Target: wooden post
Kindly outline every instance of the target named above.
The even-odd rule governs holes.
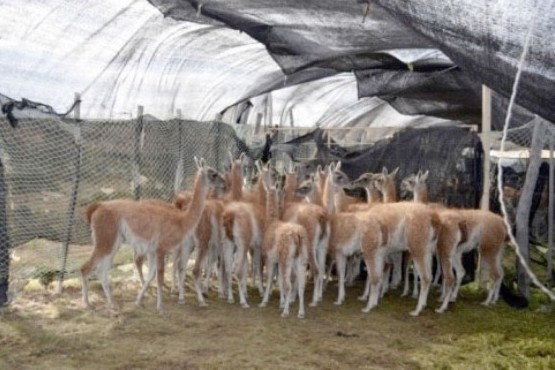
[[[3,157],[4,157],[2,148],[0,148],[0,308],[8,303],[9,270],[10,258],[9,254],[10,246],[8,231],[7,206],[8,190],[4,175]]]
[[[143,132],[143,120],[144,106],[138,106],[137,121],[135,128],[134,154],[134,158],[132,167],[133,185],[134,199],[138,201],[141,197],[141,148],[141,144]]]
[[[483,155],[482,194],[480,201],[480,209],[485,210],[489,210],[491,184],[490,180],[491,162],[490,152],[491,146],[491,89],[484,85],[482,85],[482,113],[481,134],[480,136],[484,153]],[[478,277],[478,283],[481,288],[486,288],[487,273],[482,265],[481,257],[479,255],[478,270],[475,276]]]
[[[548,246],[547,259],[548,263],[547,270],[547,281],[550,288],[553,286],[553,269],[554,247],[554,228],[555,198],[555,185],[554,187],[555,179],[555,165],[553,144],[555,140],[555,137],[552,132],[550,139],[549,149],[550,153],[549,162],[549,184],[548,191],[549,189],[548,210]]]
[[[82,153],[82,138],[80,116],[80,104],[81,99],[79,93],[75,93],[75,97],[74,118],[75,122],[74,133],[76,149],[77,151],[75,161],[75,171],[74,182],[67,215],[67,226],[66,233],[62,249],[61,263],[60,264],[58,284],[56,293],[61,294],[63,290],[63,283],[65,276],[65,272],[67,264],[67,259],[74,223],[75,211],[79,189],[81,175]]]
[[[526,173],[526,177],[518,204],[516,214],[516,239],[518,246],[519,252],[525,261],[529,264],[529,219],[532,200],[541,162],[541,156],[546,128],[543,120],[535,120],[534,122],[532,142],[529,151],[529,161]],[[518,259],[516,264],[517,268],[519,290],[526,298],[530,298],[530,278],[524,267],[520,263]]]
[[[491,138],[491,91],[487,86],[483,85],[482,88],[482,123],[481,138],[484,152],[483,175],[483,191],[480,203],[480,208],[483,210],[489,210],[490,194],[491,185],[490,182],[490,177],[491,165],[490,160]]]
[[[256,119],[256,121],[254,133],[255,135],[258,134],[262,123],[263,118],[263,114],[262,113],[258,113]]]
[[[273,128],[273,101],[271,93],[268,93],[267,106],[267,110],[268,124],[269,128]]]

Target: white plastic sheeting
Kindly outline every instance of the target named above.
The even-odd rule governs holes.
[[[128,118],[136,115],[137,105],[145,105],[145,112],[163,119],[174,117],[177,109],[181,109],[185,118],[197,120],[210,120],[225,107],[236,102],[260,85],[268,85],[270,81],[283,79],[283,74],[265,50],[264,46],[243,33],[231,29],[164,19],[157,9],[145,1],[24,1],[10,0],[0,4],[0,35],[0,93],[18,100],[23,97],[50,105],[58,112],[67,110],[73,103],[74,91],[82,94],[82,116],[86,118]]]
[[[351,70],[390,68],[409,74],[414,68],[433,73],[454,66],[450,59],[430,42],[374,3],[363,22],[364,5],[356,2],[310,1],[306,3],[282,0],[283,9],[269,0],[243,0],[202,2],[169,0],[151,1],[84,0],[78,1],[42,0],[5,0],[0,2],[0,93],[16,100],[25,98],[52,106],[58,112],[66,111],[72,104],[75,91],[82,95],[81,115],[85,119],[127,119],[136,115],[138,105],[143,105],[147,113],[162,119],[176,117],[179,109],[183,118],[202,121],[212,120],[229,107],[249,99],[254,105],[254,111],[268,112],[268,102],[272,101],[271,116],[264,119],[274,124],[302,126],[329,126],[446,124],[445,120],[417,114],[451,110],[443,101],[433,102],[428,109],[411,97],[391,103],[400,111],[416,115],[406,116],[393,111],[388,102],[373,96],[361,98],[361,83],[372,84],[370,80],[354,80]],[[383,6],[415,21],[413,25],[440,45],[436,30],[422,24],[434,14],[400,11],[401,0]],[[506,10],[507,18],[488,31],[503,33],[514,12]],[[489,11],[493,15],[505,1],[501,2]],[[551,42],[537,39],[537,45],[544,46]],[[246,122],[253,123],[258,118],[254,113]],[[538,70],[551,73],[551,69],[540,66]],[[450,25],[447,12],[442,22]],[[436,3],[428,9],[438,12]],[[479,123],[475,114],[469,118]],[[512,50],[509,45],[500,51]]]

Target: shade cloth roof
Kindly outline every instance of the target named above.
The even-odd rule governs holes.
[[[536,114],[555,122],[555,35],[553,0],[539,0],[531,2],[500,0],[417,1],[403,0],[348,1],[324,0],[135,0],[131,1],[89,0],[69,2],[57,0],[6,1],[0,3],[0,79],[0,93],[15,99],[26,98],[48,104],[60,112],[71,106],[74,91],[82,94],[82,116],[93,118],[128,118],[135,115],[139,103],[150,114],[163,119],[174,117],[180,108],[183,118],[196,120],[237,119],[230,111],[248,101],[254,113],[266,110],[268,122],[279,124],[342,126],[382,124],[387,119],[391,125],[445,124],[446,119],[479,125],[481,84],[486,84],[495,91],[493,122],[498,129],[503,122],[518,63],[530,26],[532,31],[518,94],[514,125],[525,124]],[[252,115],[245,121],[252,123],[257,119]]]

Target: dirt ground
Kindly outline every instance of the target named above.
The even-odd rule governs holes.
[[[99,281],[91,281],[93,310],[85,310],[80,303],[80,282],[76,279],[67,280],[63,295],[54,295],[54,283],[47,292],[34,280],[16,296],[11,305],[0,312],[0,369],[194,369],[198,368],[237,369],[435,369],[518,369],[555,368],[555,315],[552,304],[542,297],[536,297],[528,309],[518,312],[501,301],[494,307],[482,307],[479,302],[485,298],[485,292],[472,285],[463,287],[459,301],[444,315],[435,314],[437,291],[431,295],[428,307],[419,318],[408,316],[415,305],[414,299],[399,297],[399,291],[390,292],[375,310],[368,314],[361,313],[364,304],[355,298],[362,290],[362,282],[348,288],[346,303],[342,306],[333,305],[336,289],[333,283],[328,287],[322,304],[317,308],[307,307],[306,319],[296,319],[296,303],[289,318],[281,318],[278,306],[278,295],[275,291],[268,307],[259,309],[258,291],[249,290],[251,307],[247,309],[219,300],[214,289],[208,293],[208,307],[198,307],[189,285],[185,305],[178,305],[176,297],[166,292],[164,298],[166,313],[163,317],[155,309],[155,288],[151,287],[143,308],[136,308],[133,303],[139,286],[136,278],[112,273],[114,296],[120,307],[117,311],[107,310]]]

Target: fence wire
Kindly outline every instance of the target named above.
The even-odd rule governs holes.
[[[223,171],[230,153],[246,152],[253,159],[260,156],[265,143],[265,132],[254,133],[254,127],[233,126],[218,122],[201,122],[182,120],[158,121],[144,116],[140,119],[120,121],[77,121],[53,116],[37,118],[19,118],[15,128],[4,117],[0,118],[0,199],[7,203],[0,205],[0,221],[6,226],[0,229],[0,244],[9,248],[0,248],[0,283],[10,277],[10,292],[17,294],[32,278],[48,284],[53,281],[79,276],[78,268],[91,254],[90,228],[84,217],[86,207],[96,201],[124,198],[154,198],[171,201],[178,190],[190,187],[195,172],[194,155],[204,157],[208,164]],[[354,176],[366,171],[381,171],[382,167],[401,167],[399,179],[420,169],[431,169],[430,198],[460,207],[475,207],[480,196],[481,173],[478,165],[482,160],[475,132],[446,129],[436,134],[433,130],[425,129],[395,133],[391,131],[385,139],[381,130],[330,130],[322,137],[314,131],[304,130],[278,130],[273,133],[272,160],[278,167],[287,168],[292,161],[299,161],[323,155],[327,158],[342,155],[347,169],[351,167]],[[531,126],[510,132],[509,137],[517,154],[514,158],[502,157],[503,165],[504,203],[510,208],[516,206],[527,168],[526,150],[531,138]],[[549,159],[544,159],[532,207],[531,226],[531,240],[540,241],[552,272],[553,250],[547,246],[554,231],[549,231],[548,208]],[[118,254],[119,264],[131,264],[131,253]],[[495,189],[491,189],[492,209],[499,211]],[[544,140],[546,148],[555,141],[552,129]],[[496,181],[496,169],[493,165],[490,181]],[[459,180],[452,184],[447,180],[454,176]]]
[[[197,122],[182,120],[161,121],[142,120],[142,132],[137,136],[138,120],[118,121],[73,121],[53,116],[46,119],[18,119],[17,127],[12,127],[6,119],[0,117],[0,157],[3,167],[0,173],[0,191],[5,191],[6,207],[0,207],[6,214],[1,216],[7,234],[0,234],[2,245],[9,247],[0,249],[0,281],[10,276],[11,291],[17,292],[33,277],[49,283],[59,278],[76,276],[80,266],[91,252],[90,228],[84,216],[86,207],[96,201],[123,198],[154,198],[171,201],[177,191],[190,186],[196,169],[193,156],[203,156],[209,165],[223,171],[229,152],[236,153],[248,149],[237,137],[232,126],[217,122]]]

